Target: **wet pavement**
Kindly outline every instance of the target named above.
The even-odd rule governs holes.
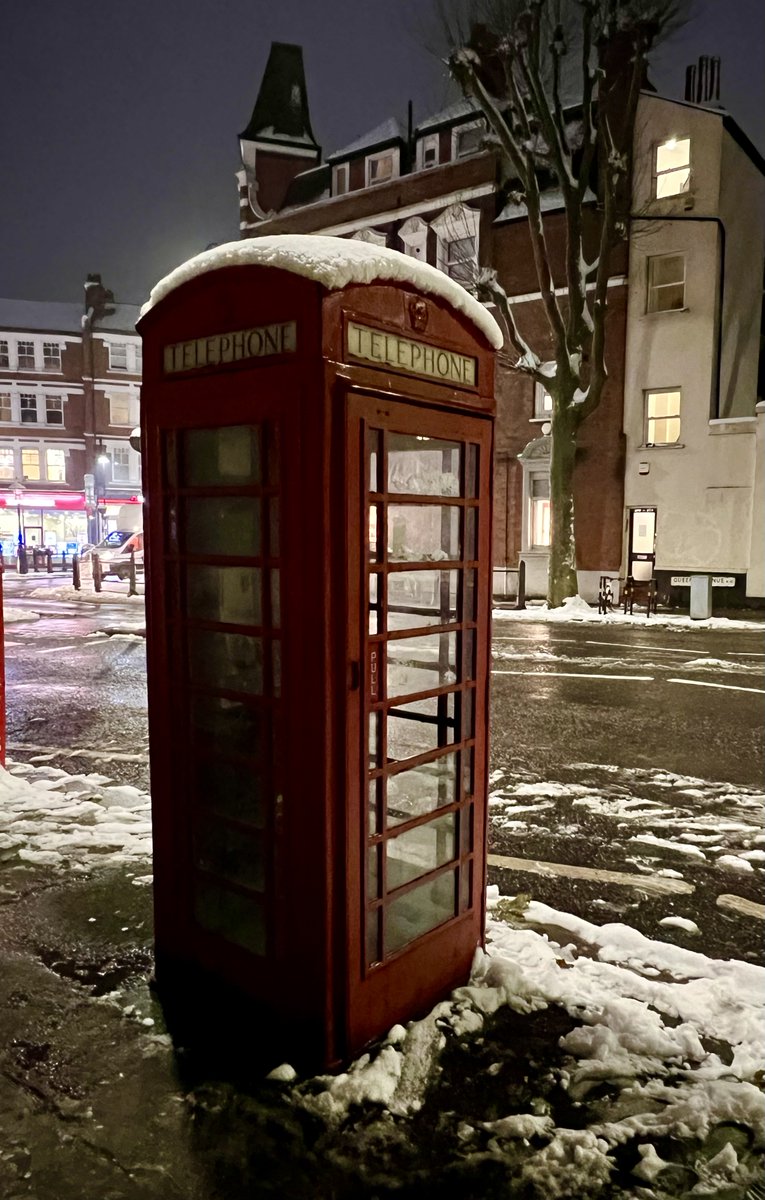
[[[494,643],[491,852],[514,866],[493,865],[489,876],[507,894],[521,892],[599,923],[620,920],[680,946],[754,960],[762,950],[762,920],[721,910],[721,894],[761,900],[761,860],[741,857],[761,845],[763,641],[760,633],[576,628],[496,622]],[[323,1130],[285,1102],[282,1085],[257,1081],[234,1088],[172,1048],[149,983],[152,941],[150,888],[140,871],[122,866],[63,876],[39,865],[3,862],[0,854],[0,1194],[3,1200],[233,1200],[259,1196],[343,1200],[358,1196],[500,1198],[491,1186],[490,1161],[477,1191],[467,1176],[439,1182],[439,1111],[461,1110],[458,1080],[468,1080],[474,1061],[451,1064],[416,1142],[396,1149],[416,1183],[389,1187],[389,1147],[367,1143],[364,1150],[373,1167],[362,1192],[354,1174],[359,1132],[328,1150]],[[84,611],[80,601],[24,599],[18,589],[5,603],[41,610],[41,620],[6,627],[10,757],[103,775],[144,788],[147,779],[143,643],[132,638],[143,616],[120,597]],[[621,884],[545,872],[545,862],[632,874],[645,884]],[[539,1075],[562,1033],[540,1018]],[[674,915],[698,924],[700,934],[658,922]],[[423,1146],[435,1148],[429,1176],[421,1174]],[[527,1045],[528,1025],[511,1036]],[[670,890],[653,892],[650,881],[670,884]],[[737,869],[720,864],[726,856],[739,861]],[[497,1047],[483,1049],[488,1064]]]

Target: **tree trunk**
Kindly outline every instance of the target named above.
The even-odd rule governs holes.
[[[578,423],[565,402],[561,404],[556,400],[552,431],[550,469],[551,538],[548,586],[548,603],[551,608],[560,606],[567,597],[576,595],[578,590],[576,573],[574,523],[573,480],[576,446],[576,432]]]

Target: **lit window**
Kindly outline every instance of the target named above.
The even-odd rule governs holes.
[[[7,340],[0,340],[0,368],[9,368],[10,363],[9,356],[9,346]]]
[[[646,445],[669,445],[678,443],[680,434],[680,413],[681,393],[679,389],[646,392]]]
[[[127,360],[127,344],[123,343],[109,343],[108,347],[109,357],[109,365],[110,369],[127,370],[128,363]]]
[[[535,384],[534,399],[534,419],[545,420],[549,420],[552,414],[553,406],[552,396],[549,393],[540,383]]]
[[[49,396],[46,395],[45,399],[46,411],[46,420],[47,424],[56,425],[63,425],[63,399],[59,397]]]
[[[130,449],[125,445],[124,447],[114,447],[111,452],[112,466],[112,479],[116,482],[124,482],[129,481],[131,477],[130,470]]]
[[[673,138],[657,146],[655,156],[655,197],[661,198],[686,193],[690,188],[690,138],[678,139]]]
[[[21,369],[35,369],[35,363],[34,342],[24,340],[18,342],[17,346],[18,352],[18,367]]]
[[[12,420],[11,394],[8,392],[2,392],[0,395],[0,422],[11,422]]]
[[[529,486],[530,547],[535,548],[546,547],[550,546],[550,485],[548,477],[539,475],[530,477]]]
[[[130,407],[130,397],[126,394],[114,395],[109,397],[110,411],[110,424],[118,426],[130,426],[135,423],[131,421]]]
[[[339,195],[347,193],[349,189],[349,166],[346,162],[338,165],[333,168],[333,195]]]
[[[661,312],[683,309],[685,299],[685,255],[662,255],[648,258],[648,279],[647,312]]]
[[[481,148],[481,142],[484,136],[484,128],[480,122],[455,129],[453,133],[453,158],[460,158],[477,153]]]
[[[26,479],[37,481],[41,480],[40,463],[40,452],[36,449],[23,449],[21,452],[22,474]]]
[[[45,369],[52,370],[61,370],[61,348],[57,343],[47,342],[43,342],[43,364]]]
[[[392,149],[375,155],[370,156],[366,159],[367,179],[367,186],[385,182],[393,178],[396,173],[396,155]]]
[[[6,480],[10,480],[14,479],[15,475],[14,452],[12,448],[0,448],[0,479]]]
[[[22,423],[35,423],[38,421],[37,408],[37,396],[33,394],[20,393],[20,411]]]
[[[61,449],[46,449],[46,474],[48,481],[55,482],[65,482],[66,478],[65,467],[65,451]]]

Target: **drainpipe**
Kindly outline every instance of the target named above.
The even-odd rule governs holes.
[[[711,420],[720,416],[722,343],[725,284],[726,238],[725,226],[721,218],[714,216],[686,215],[630,214],[630,221],[644,221],[711,222],[716,224],[718,229],[719,257],[719,277],[717,301],[716,340],[716,360],[714,378],[714,391],[710,415]]]

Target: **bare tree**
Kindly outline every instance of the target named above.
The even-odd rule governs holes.
[[[450,42],[449,67],[452,75],[484,115],[489,129],[485,142],[497,151],[507,192],[526,211],[532,254],[549,334],[546,345],[531,346],[519,326],[511,302],[491,268],[479,272],[476,289],[480,299],[494,303],[503,319],[513,356],[512,368],[542,385],[551,396],[551,541],[548,600],[553,607],[577,591],[573,481],[577,433],[583,421],[598,407],[606,378],[606,325],[607,291],[614,250],[627,236],[632,146],[639,94],[644,82],[647,56],[655,41],[679,20],[678,5],[667,0],[477,0],[471,5],[457,4],[451,13],[441,9],[441,20]],[[543,218],[543,193],[555,187],[565,215],[566,251],[558,288]]]

